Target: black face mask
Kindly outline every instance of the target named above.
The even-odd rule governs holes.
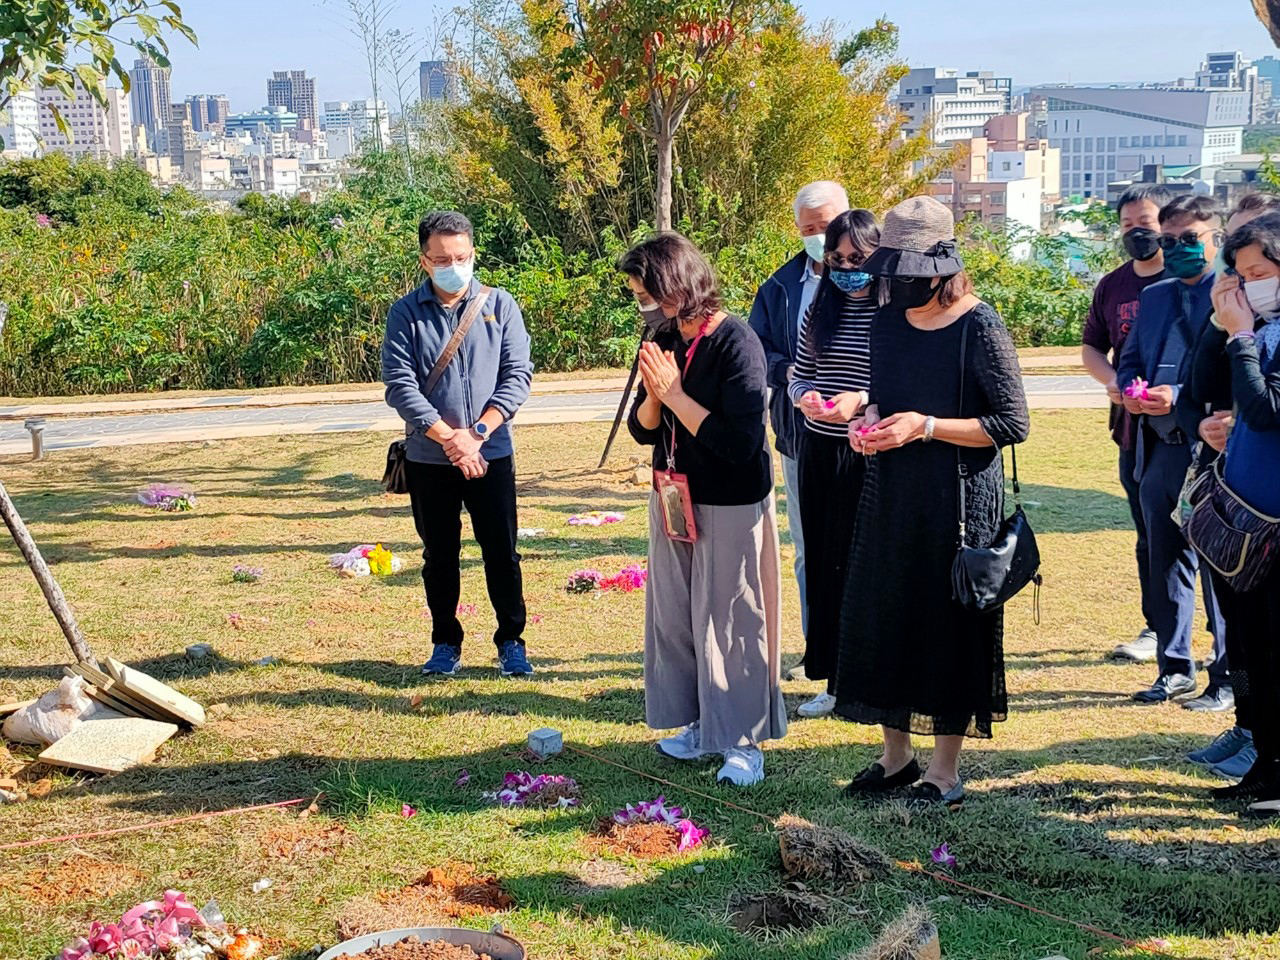
[[[1142,262],[1151,260],[1159,251],[1159,235],[1156,231],[1146,228],[1136,227],[1125,233],[1122,238],[1122,243],[1127,254],[1135,260]]]
[[[932,301],[940,289],[940,285],[934,287],[932,278],[923,277],[919,278],[895,278],[890,278],[890,300],[895,306],[899,306],[905,309],[916,309],[925,306]]]

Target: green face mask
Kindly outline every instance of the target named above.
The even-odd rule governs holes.
[[[1199,276],[1204,273],[1208,263],[1205,257],[1205,247],[1203,243],[1188,245],[1180,243],[1171,250],[1166,250],[1164,256],[1165,269],[1171,276],[1182,279],[1189,279]]]

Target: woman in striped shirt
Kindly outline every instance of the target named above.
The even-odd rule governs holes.
[[[870,382],[870,328],[878,306],[869,275],[858,269],[879,244],[879,229],[873,214],[865,210],[849,210],[832,221],[826,233],[823,279],[802,325],[797,360],[788,392],[807,420],[799,438],[799,515],[806,546],[808,624],[804,662],[807,678],[827,681],[827,690],[797,709],[801,717],[820,717],[832,713],[840,608],[865,462],[849,445],[848,424],[867,405]],[[789,504],[794,522],[796,505]]]

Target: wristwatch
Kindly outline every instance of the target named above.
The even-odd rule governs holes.
[[[936,418],[928,415],[925,419],[922,440],[926,443],[932,442],[934,436],[934,432],[936,424]]]
[[[471,428],[472,434],[483,443],[487,438],[489,434],[489,426],[482,421],[477,421]]]

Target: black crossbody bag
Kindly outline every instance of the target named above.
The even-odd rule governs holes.
[[[429,396],[452,361],[471,326],[489,299],[492,289],[482,285],[477,294],[468,305],[450,339],[445,346],[429,374],[423,390],[423,396]],[[398,439],[389,445],[382,483],[386,492],[403,495],[409,493],[406,463],[407,459],[406,439]]]
[[[967,524],[966,503],[966,482],[968,470],[963,460],[961,448],[957,447],[958,497],[958,546],[952,569],[953,598],[968,610],[985,613],[999,608],[1030,583],[1036,584],[1035,621],[1039,623],[1039,590],[1042,580],[1039,571],[1041,560],[1034,533],[1023,510],[1016,458],[1016,445],[1011,445],[1012,484],[1015,506],[1013,514],[1004,520],[992,545],[988,547],[969,547],[965,542]],[[960,363],[960,409],[963,405],[967,345],[970,325],[966,317],[961,334]]]

